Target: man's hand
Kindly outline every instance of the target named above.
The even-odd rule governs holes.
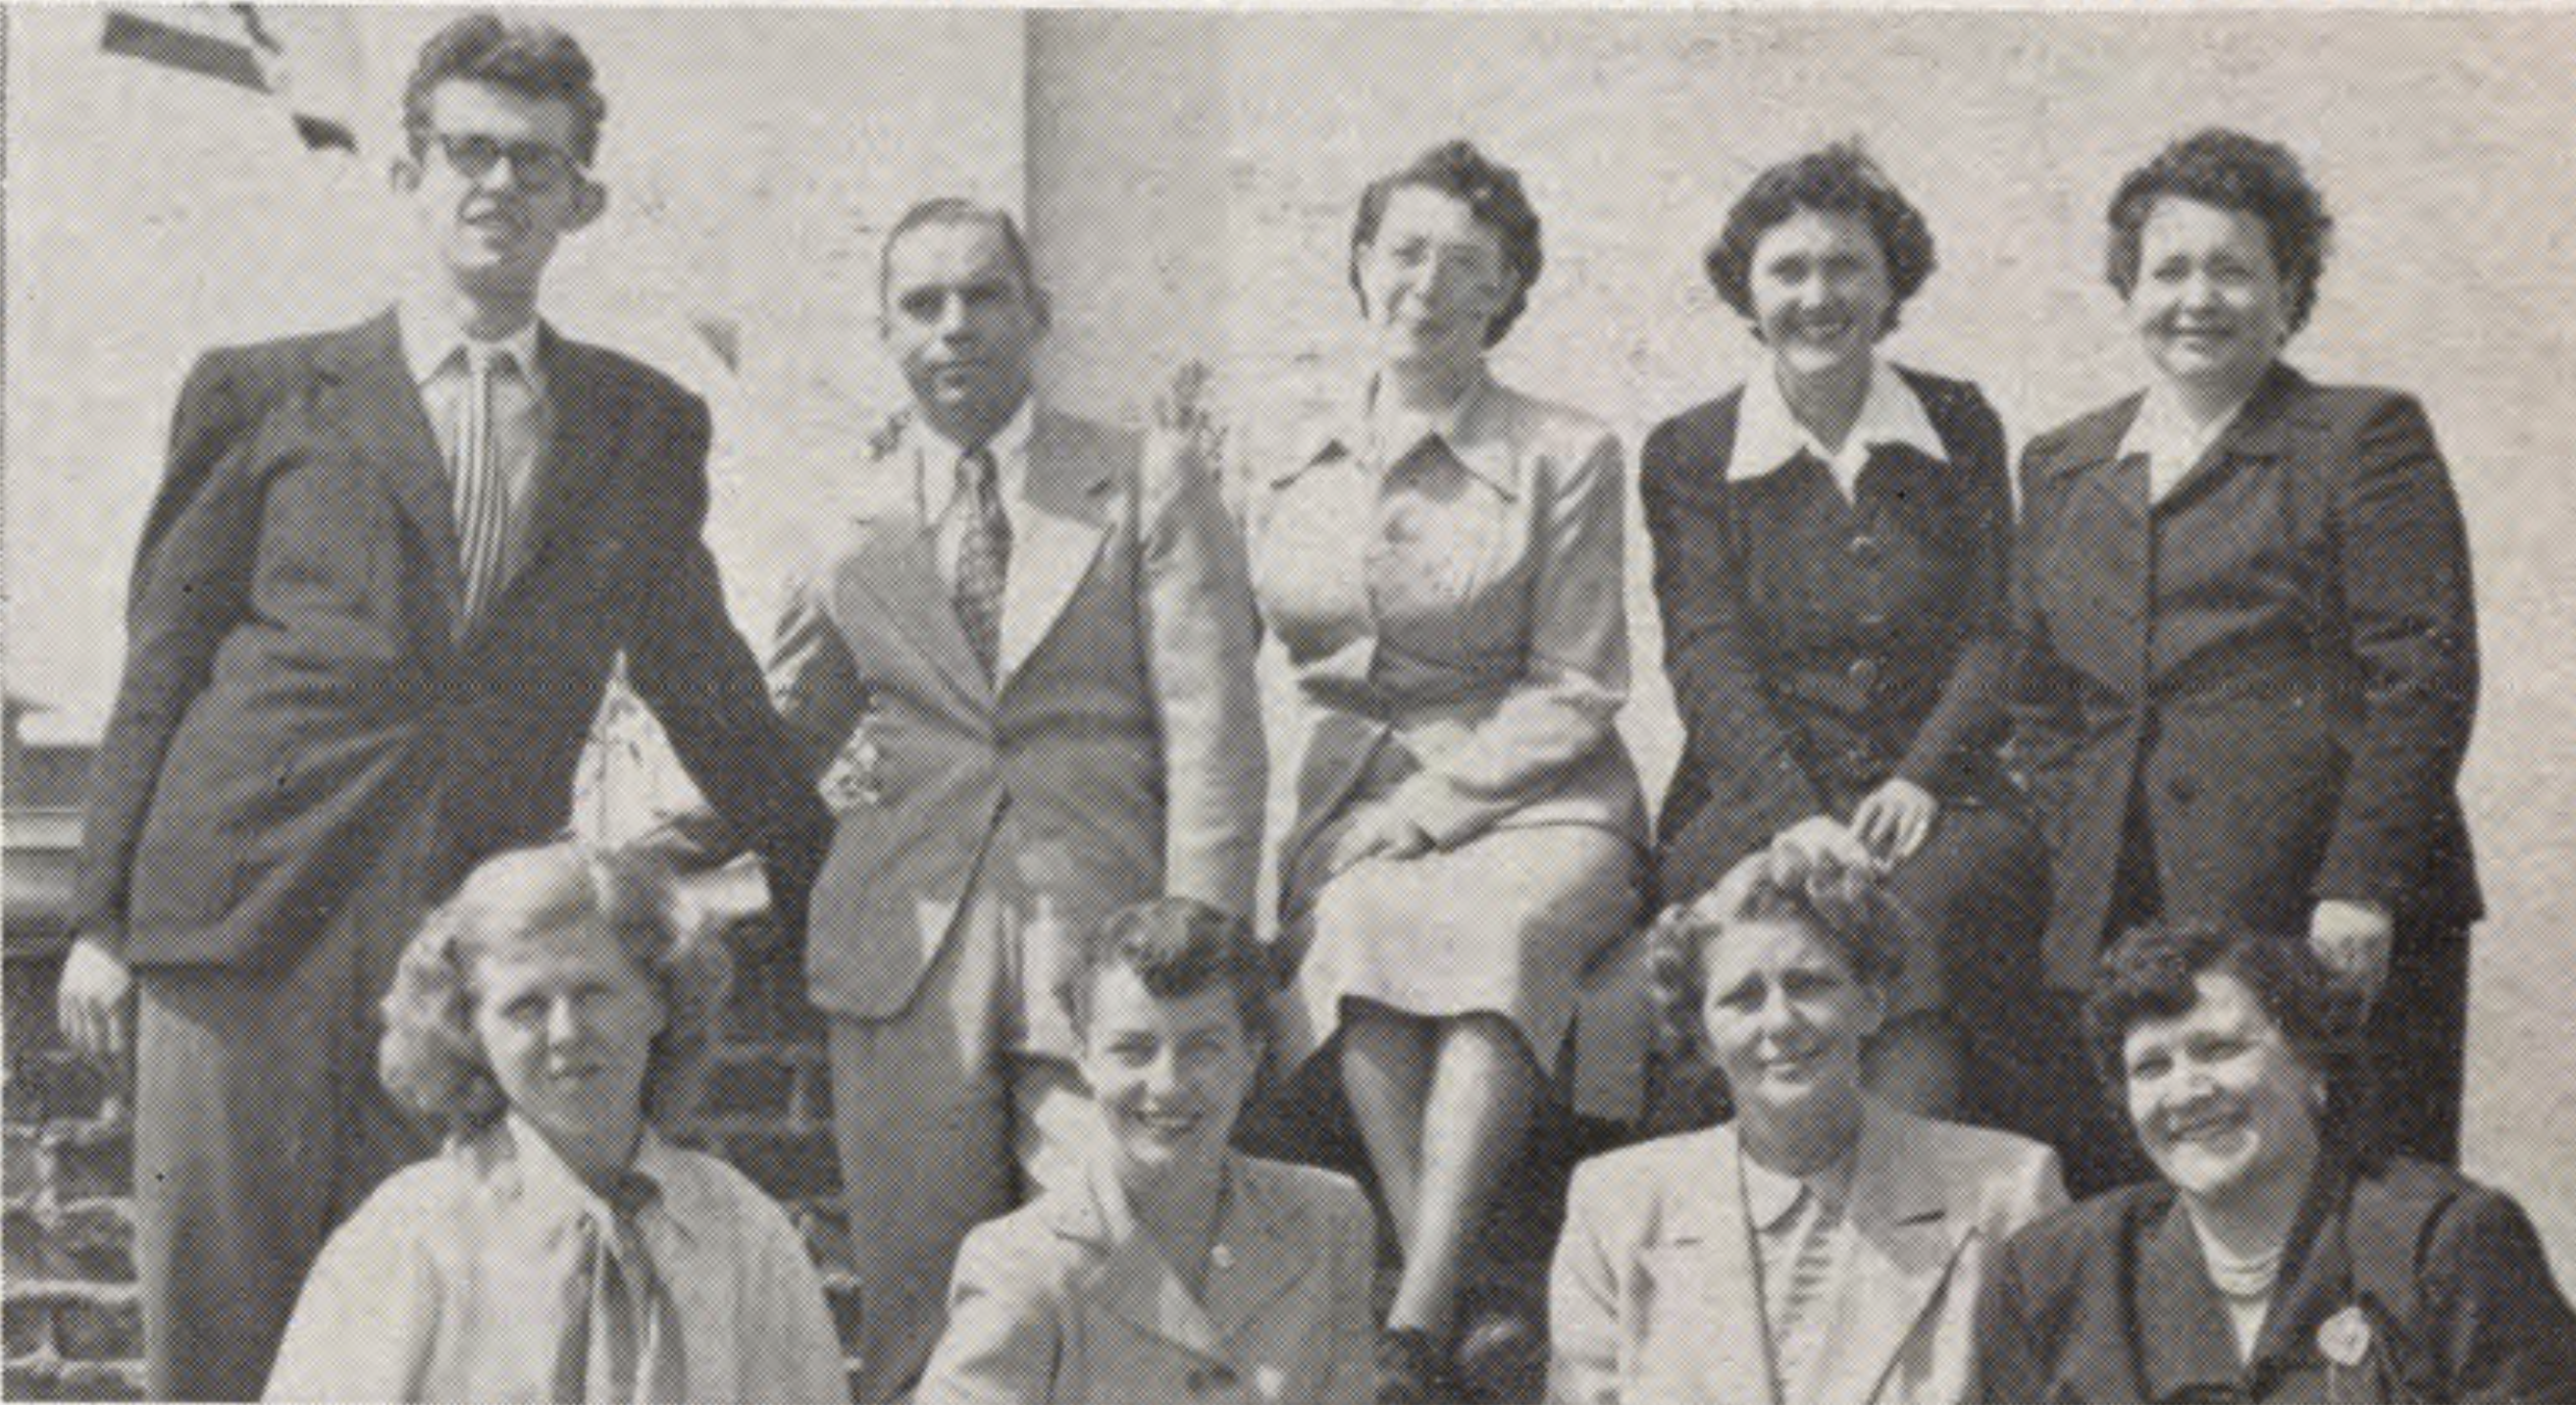
[[[94,933],[79,933],[67,954],[58,990],[57,1020],[67,1042],[76,1053],[110,1064],[129,1053],[133,1024],[133,983],[130,968],[120,954]]]
[[[1939,815],[1939,800],[1918,784],[1901,777],[1893,777],[1863,800],[1855,810],[1849,827],[1883,863],[1892,866],[1906,861],[1920,849]]]
[[[2309,937],[2312,949],[2338,981],[2368,1001],[2376,999],[2388,973],[2394,937],[2393,915],[2377,904],[2327,898],[2314,906]]]

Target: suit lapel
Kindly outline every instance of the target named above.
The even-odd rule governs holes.
[[[1708,1171],[1674,1207],[1674,1217],[1649,1269],[1676,1275],[1675,1289],[1697,1276],[1699,1308],[1689,1325],[1695,1330],[1687,1339],[1664,1342],[1644,1364],[1643,1398],[1683,1405],[1775,1405],[1770,1392],[1771,1367],[1752,1239],[1743,1204],[1740,1142],[1731,1126],[1703,1133],[1711,1150]]]
[[[956,612],[955,600],[939,564],[920,480],[922,461],[920,433],[908,414],[872,440],[861,472],[868,478],[861,486],[867,505],[850,514],[854,545],[838,572],[843,585],[853,589],[915,649],[923,662],[975,711],[991,712],[997,689],[976,657]],[[877,631],[843,625],[844,637],[859,640]]]
[[[2144,1225],[2136,1262],[2133,1293],[2137,1317],[2130,1338],[2137,1343],[2142,1386],[2153,1400],[2173,1399],[2195,1389],[2216,1392],[2241,1389],[2244,1371],[2235,1354],[2233,1330],[2213,1287],[2186,1211],[2177,1199]]]
[[[353,445],[359,461],[375,469],[400,509],[424,536],[441,603],[441,619],[452,626],[462,603],[462,584],[448,473],[418,388],[403,357],[395,312],[389,311],[322,346],[314,361],[323,386],[319,409]]]
[[[1872,1107],[1867,1113],[1849,1201],[1853,1231],[1852,1257],[1839,1320],[1847,1327],[1834,1350],[1816,1361],[1817,1381],[1797,1383],[1791,1398],[1829,1405],[1867,1405],[1948,1279],[1969,1228],[1967,1218],[1949,1215],[1945,1188],[1912,1159],[1906,1125],[1886,1110]]]
[[[1104,458],[1102,446],[1058,417],[1041,411],[1036,415],[1030,442],[1028,470],[1020,499],[1008,572],[997,667],[998,677],[1006,683],[1047,635],[1090,570],[1107,534],[1106,514],[1117,467]]]
[[[500,595],[560,546],[574,525],[587,520],[586,510],[616,473],[615,450],[622,444],[630,411],[589,349],[565,341],[546,327],[540,327],[540,351],[550,405],[550,438],[539,456],[534,491],[514,549],[508,554],[509,572]]]
[[[1233,1189],[1217,1242],[1233,1262],[1219,1262],[1209,1281],[1207,1316],[1219,1345],[1234,1340],[1263,1312],[1315,1269],[1318,1262],[1299,1251],[1307,1241],[1298,1231],[1306,1216],[1305,1207],[1289,1197],[1268,1171],[1240,1158],[1229,1158]]]
[[[1105,1169],[1087,1166],[1079,1190],[1060,1201],[1054,1225],[1059,1235],[1090,1245],[1098,1257],[1083,1275],[1083,1297],[1136,1329],[1204,1356],[1216,1356],[1222,1339],[1215,1324],[1149,1242],[1124,1203],[1122,1193]]]
[[[2305,383],[2303,378],[2284,364],[2276,363],[2226,428],[2184,475],[2175,481],[2157,508],[2174,510],[2205,484],[2224,476],[2224,470],[2235,462],[2278,458],[2286,449],[2288,414]]]

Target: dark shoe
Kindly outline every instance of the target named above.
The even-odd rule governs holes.
[[[1377,1354],[1377,1405],[1447,1405],[1458,1397],[1448,1378],[1442,1352],[1429,1334],[1416,1328],[1389,1328],[1380,1333]]]
[[[1465,1400],[1499,1405],[1521,1405],[1539,1400],[1544,1395],[1547,1349],[1544,1333],[1534,1315],[1518,1308],[1497,1306],[1471,1316],[1457,1346],[1454,1374]]]

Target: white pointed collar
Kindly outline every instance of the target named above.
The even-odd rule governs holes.
[[[1839,451],[1829,451],[1796,419],[1770,367],[1748,378],[1737,418],[1737,430],[1726,476],[1732,481],[1747,481],[1779,471],[1804,451],[1824,463],[1846,499],[1855,498],[1857,479],[1873,447],[1902,445],[1911,447],[1936,460],[1946,460],[1947,452],[1916,391],[1882,361],[1873,357],[1862,407]]]

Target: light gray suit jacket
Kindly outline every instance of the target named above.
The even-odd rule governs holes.
[[[861,502],[791,585],[771,669],[771,688],[839,820],[811,901],[806,958],[811,998],[820,1009],[858,1019],[884,1019],[904,1010],[978,882],[1014,904],[1045,897],[1068,930],[1079,931],[1122,906],[1161,894],[1185,895],[1248,916],[1257,874],[1266,767],[1254,670],[1257,630],[1239,534],[1208,470],[1175,439],[1139,435],[1041,410],[1034,416],[1027,480],[1008,508],[1013,533],[997,680],[986,677],[959,622],[915,485],[917,428],[901,419],[871,445]]]
[[[974,1231],[961,1252],[950,1301],[949,1326],[923,1379],[915,1405],[1151,1405],[1231,1402],[1235,1405],[1364,1405],[1375,1398],[1375,1332],[1370,1307],[1375,1232],[1367,1201],[1354,1183],[1329,1172],[1237,1155],[1228,1158],[1232,1183],[1202,1296],[1194,1297],[1134,1223],[1113,1180],[1095,1163],[1083,1179]]]
[[[1740,1202],[1740,1142],[1732,1125],[1648,1142],[1591,1161],[1578,1168],[1552,1273],[1550,1401],[1567,1405],[1774,1405],[1752,1241]],[[1983,1276],[2006,1235],[2066,1200],[2054,1151],[2009,1134],[1925,1120],[1873,1102],[1866,1116],[1848,1204],[1856,1239],[1843,1291],[1845,1333],[1815,1357],[1814,1379],[1789,1382],[1785,1398],[1798,1405],[1949,1405],[1974,1398],[1972,1312]]]

